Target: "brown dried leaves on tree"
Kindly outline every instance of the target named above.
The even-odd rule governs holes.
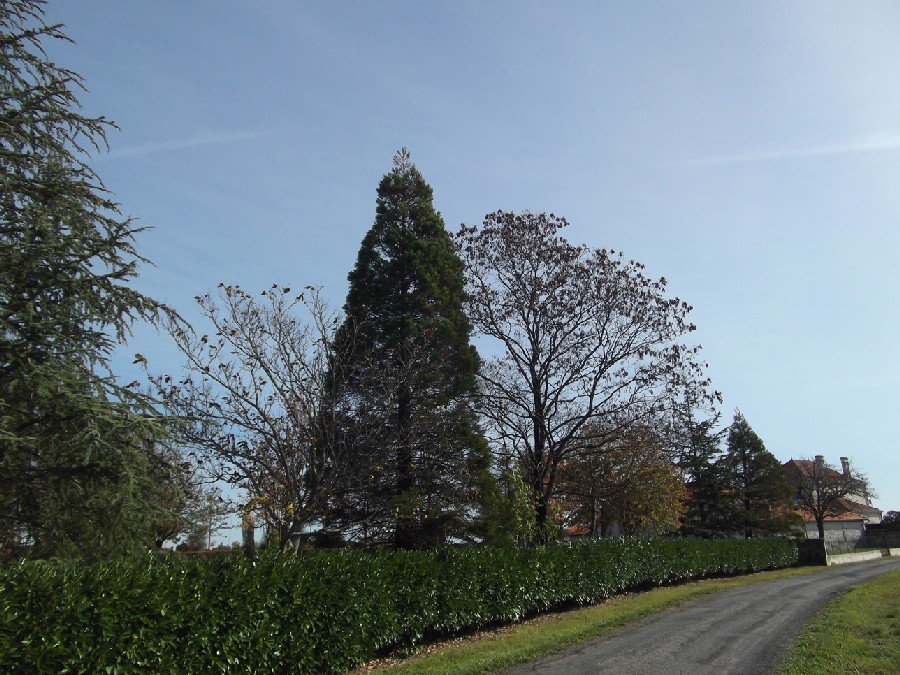
[[[568,222],[552,214],[495,212],[487,215],[481,226],[463,226],[456,236],[457,250],[467,269],[467,311],[478,335],[492,339],[499,354],[485,363],[480,373],[482,411],[494,445],[518,460],[525,480],[538,495],[538,520],[546,520],[548,504],[555,491],[561,462],[614,442],[635,427],[661,428],[671,424],[674,403],[685,400],[713,402],[698,348],[683,341],[695,328],[688,318],[691,307],[678,299],[666,297],[666,279],[653,280],[645,275],[644,266],[612,251],[573,245],[561,235]],[[585,441],[588,424],[592,427],[590,442]]]

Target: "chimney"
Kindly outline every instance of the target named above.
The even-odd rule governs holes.
[[[815,455],[815,462],[814,475],[820,477],[824,477],[824,455]]]
[[[850,463],[848,457],[840,457],[842,468],[843,473],[846,477],[850,475]]]

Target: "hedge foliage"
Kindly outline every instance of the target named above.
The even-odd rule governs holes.
[[[531,613],[605,599],[621,591],[714,575],[725,575],[788,566],[797,562],[796,545],[786,540],[655,540],[618,539],[537,549],[454,548],[428,552],[315,552],[296,557],[272,556],[253,561],[234,554],[196,560],[155,554],[138,561],[79,566],[49,562],[21,562],[0,567],[0,672],[109,673],[141,671],[159,673],[322,673],[347,671],[389,648],[413,646],[426,638],[513,621]]]

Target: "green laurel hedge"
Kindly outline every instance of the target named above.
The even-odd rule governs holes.
[[[142,671],[158,673],[341,673],[392,647],[414,645],[427,638],[516,620],[530,613],[602,600],[622,591],[714,575],[733,574],[789,566],[797,561],[796,545],[786,540],[664,540],[619,539],[531,550],[519,549],[463,548],[426,552],[315,552],[296,557],[272,556],[253,561],[234,555],[197,560],[155,554],[139,561],[78,566],[51,562],[21,562],[0,567],[0,672],[109,673]]]

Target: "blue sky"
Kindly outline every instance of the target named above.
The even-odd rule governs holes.
[[[342,304],[360,241],[373,222],[375,190],[397,149],[405,145],[430,185],[450,231],[497,209],[551,211],[570,220],[569,239],[621,251],[669,281],[671,293],[690,303],[714,386],[724,394],[723,421],[738,407],[779,460],[824,454],[833,463],[846,454],[869,478],[883,510],[900,510],[900,452],[897,428],[900,379],[900,4],[893,2],[304,2],[288,0],[50,0],[47,19],[64,23],[77,46],[53,45],[51,56],[84,76],[91,92],[81,96],[85,113],[106,115],[122,128],[93,164],[126,213],[152,229],[137,244],[156,266],[144,269],[136,286],[196,320],[192,298],[226,282],[259,291],[272,285],[322,284],[335,306]],[[177,372],[180,363],[165,335],[139,329],[127,352],[148,355],[153,371]]]

